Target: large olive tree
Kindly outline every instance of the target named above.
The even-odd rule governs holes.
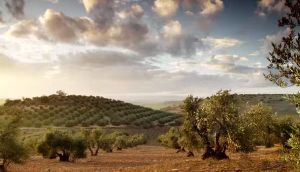
[[[60,162],[61,161],[70,161],[70,158],[73,158],[73,160],[79,158],[85,158],[86,156],[85,150],[87,149],[86,141],[82,138],[75,138],[71,137],[67,134],[60,131],[54,131],[56,132],[51,132],[46,134],[44,141],[39,144],[38,147],[38,152],[42,154],[44,158],[54,158],[59,157]]]
[[[186,114],[185,121],[185,129],[188,131],[197,133],[201,140],[201,144],[204,148],[204,153],[202,156],[203,159],[211,158],[220,159],[227,159],[228,157],[226,153],[227,147],[233,148],[240,151],[249,151],[253,150],[253,144],[250,144],[251,136],[246,133],[251,131],[250,126],[245,123],[242,117],[239,112],[238,105],[238,100],[236,95],[232,94],[227,90],[223,91],[219,91],[214,95],[203,100],[190,96],[185,99],[184,104],[184,110]]]

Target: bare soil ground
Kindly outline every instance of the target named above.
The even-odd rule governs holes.
[[[31,157],[25,164],[19,165],[11,165],[8,171],[17,172],[175,172],[173,171],[183,172],[196,171],[194,172],[219,171],[293,171],[293,169],[285,163],[280,160],[277,147],[267,149],[265,148],[259,148],[258,151],[248,154],[235,153],[229,154],[231,159],[219,161],[210,159],[211,160],[201,160],[200,154],[196,154],[196,156],[192,158],[188,158],[185,153],[176,153],[175,150],[157,146],[140,146],[135,148],[119,151],[112,153],[102,153],[95,157],[89,157],[78,161],[74,163],[71,162],[67,163],[58,162],[57,160],[53,160],[43,159],[42,157],[38,156]]]

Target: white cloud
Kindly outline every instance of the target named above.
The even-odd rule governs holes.
[[[249,54],[249,56],[256,56],[260,55],[260,51],[256,50],[258,51],[255,51]]]
[[[203,39],[202,39],[205,44],[210,46],[216,49],[228,48],[240,45],[241,43],[242,45],[242,41],[236,39],[230,38],[218,38],[208,37]]]
[[[221,0],[201,0],[200,3],[202,8],[201,15],[206,16],[204,17],[211,16],[212,16],[218,13],[223,10],[224,6],[223,1]]]
[[[54,4],[58,3],[59,0],[45,0]]]
[[[36,39],[26,38],[12,39],[6,36],[1,36],[0,48],[0,52],[1,52],[11,58],[18,62],[25,63],[53,63],[59,61],[60,57],[88,51],[94,50],[98,47],[91,45],[87,45],[83,46],[79,45],[64,44],[46,41]]]
[[[162,33],[165,38],[170,39],[175,37],[175,38],[181,35],[182,33],[182,27],[180,22],[178,21],[170,21],[164,26],[163,27]]]
[[[282,12],[287,10],[287,8],[285,6],[285,0],[259,0],[257,6],[257,8],[255,12],[256,14],[263,17],[264,16],[269,13],[274,11],[278,12]]]
[[[169,18],[167,17],[171,17],[175,15],[178,9],[179,5],[179,0],[155,0],[154,3],[153,9],[159,16]]]

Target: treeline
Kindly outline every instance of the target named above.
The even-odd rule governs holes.
[[[210,158],[219,159],[225,159],[229,158],[227,152],[251,152],[256,150],[256,146],[263,145],[267,147],[271,147],[275,144],[281,144],[284,151],[289,152],[286,157],[297,159],[300,163],[298,156],[290,156],[299,151],[300,143],[298,135],[300,134],[300,124],[297,123],[290,119],[279,119],[270,107],[266,106],[261,103],[249,106],[246,110],[240,111],[240,102],[236,95],[226,90],[224,91],[220,91],[213,95],[205,99],[201,99],[196,97],[190,96],[185,99],[183,107],[184,115],[184,124],[180,127],[172,127],[166,134],[159,136],[159,142],[165,146],[176,149],[180,152],[183,151],[187,152],[187,156],[193,156],[195,151],[204,150],[202,157],[204,159]],[[298,151],[292,151],[297,149]]]
[[[18,111],[18,114],[22,117],[21,126],[28,127],[57,126],[63,126],[67,127],[80,126],[86,127],[91,126],[103,126],[112,125],[116,126],[123,125],[128,125],[146,128],[150,128],[154,126],[179,126],[182,122],[182,117],[177,114],[160,111],[111,99],[107,99],[102,97],[94,96],[67,95],[61,91],[56,94],[48,96],[44,96],[31,98],[24,98],[21,100],[7,100],[2,108],[0,108],[0,115],[5,116],[11,115],[13,111]]]
[[[75,161],[81,158],[86,158],[88,153],[92,156],[97,156],[100,151],[108,153],[138,146],[147,143],[147,139],[144,134],[138,134],[130,135],[124,132],[108,132],[101,129],[83,129],[79,132],[74,133],[74,132],[67,130],[50,130],[41,138],[36,138],[30,137],[22,141],[19,136],[19,118],[14,117],[1,122],[0,129],[0,171],[2,172],[7,171],[8,166],[12,163],[23,163],[31,155],[39,154],[48,159],[59,159],[59,161]]]
[[[44,158],[55,159],[58,157],[60,161],[66,161],[75,160],[79,158],[86,158],[86,150],[89,150],[91,156],[97,156],[100,150],[110,153],[114,150],[120,150],[144,144],[147,142],[146,137],[142,134],[130,135],[124,132],[120,132],[106,133],[99,129],[95,129],[91,130],[84,129],[81,133],[78,133],[73,136],[65,132],[59,131],[50,132],[45,135],[45,137],[37,146],[38,153],[42,154]]]

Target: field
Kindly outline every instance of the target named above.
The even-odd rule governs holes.
[[[280,159],[279,151],[280,145],[270,148],[258,147],[257,151],[248,154],[242,153],[227,153],[231,159],[218,161],[212,159],[206,160],[202,160],[200,155],[204,152],[197,152],[193,158],[186,157],[186,153],[176,153],[176,149],[171,149],[160,146],[158,142],[158,136],[165,133],[173,126],[177,127],[181,125],[182,121],[182,113],[181,106],[182,102],[169,102],[145,107],[116,100],[108,99],[101,97],[68,95],[52,95],[43,97],[26,98],[19,100],[12,100],[5,103],[0,110],[0,117],[4,120],[10,115],[17,113],[21,114],[21,128],[20,139],[29,146],[32,154],[30,158],[23,164],[13,164],[9,167],[9,171],[14,172],[108,172],[138,172],[142,171],[149,172],[169,172],[176,171],[181,172],[196,171],[194,172],[205,171],[293,171],[292,167]],[[71,135],[75,135],[86,128],[100,128],[104,131],[110,133],[114,131],[120,131],[125,132],[131,135],[136,134],[144,134],[147,139],[147,144],[110,153],[102,152],[97,156],[89,156],[85,159],[80,159],[75,162],[59,162],[58,159],[44,159],[36,151],[36,144],[42,140],[46,132],[57,130],[63,131]],[[244,110],[247,105],[261,102],[272,107],[281,117],[290,116],[296,116],[295,107],[284,99],[282,95],[238,95],[240,101],[238,108]]]
[[[88,157],[87,159],[79,160],[75,163],[70,162],[66,163],[59,162],[56,160],[43,159],[39,156],[33,156],[24,165],[12,165],[9,170],[12,172],[22,172],[26,171],[35,172],[120,172],[138,172],[142,171],[147,172],[164,172],[173,171],[184,172],[193,171],[198,172],[203,171],[290,171],[293,169],[281,161],[278,154],[279,148],[280,147],[268,148],[259,147],[257,151],[247,154],[234,153],[230,154],[231,159],[219,161],[213,160],[201,160],[199,153],[195,157],[191,158],[186,157],[184,153],[176,153],[174,149],[170,149],[159,146],[153,146],[146,145],[142,146],[139,146],[135,148],[119,151],[112,153],[102,153],[96,157]]]

